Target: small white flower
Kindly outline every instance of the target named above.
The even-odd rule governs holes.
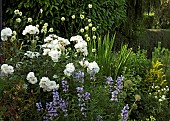
[[[65,17],[61,17],[61,21],[65,21]]]
[[[92,52],[96,52],[96,49],[92,49]]]
[[[22,12],[19,12],[19,15],[22,16]]]
[[[88,4],[88,8],[91,9],[92,8],[92,4]]]
[[[32,22],[32,18],[28,18],[28,22]]]
[[[96,38],[96,36],[94,34],[92,38],[95,40]]]
[[[75,70],[75,68],[73,64],[74,63],[70,63],[66,65],[66,69],[64,70],[64,74],[67,76],[71,76],[71,75]]]
[[[12,36],[11,39],[12,43],[15,39],[16,41],[16,36]]]
[[[39,25],[37,23],[36,27],[39,28]]]
[[[88,19],[89,24],[91,21],[91,19]]]
[[[85,30],[88,31],[89,30],[89,26],[85,26]]]
[[[75,19],[75,15],[72,15],[72,19]]]
[[[48,25],[48,23],[45,23],[44,26],[47,27]]]
[[[54,31],[52,27],[51,29],[50,27],[49,32],[53,32]]]
[[[82,14],[80,14],[80,18],[83,19],[84,19],[84,15]]]
[[[40,13],[42,14],[43,13],[43,9],[40,9]]]
[[[22,19],[18,18],[17,17],[16,22],[20,23],[22,21],[20,20]]]
[[[17,35],[17,32],[15,31],[11,32],[14,34],[12,35]]]
[[[83,27],[82,29],[81,27],[80,32],[83,33],[84,31]]]
[[[92,27],[92,31],[96,31],[96,27]]]
[[[89,41],[90,41],[90,37],[87,37],[86,40]]]
[[[92,23],[89,23],[89,27],[92,27]]]
[[[86,39],[88,36],[88,34],[85,34]]]
[[[14,13],[14,14],[18,15],[16,14],[19,14],[19,10],[15,10]]]

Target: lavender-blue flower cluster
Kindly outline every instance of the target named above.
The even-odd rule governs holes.
[[[122,120],[123,121],[127,121],[128,115],[128,113],[129,107],[127,103],[126,106],[125,105],[121,112]]]
[[[67,92],[69,87],[68,82],[65,80],[63,80],[62,83],[63,92]]]
[[[78,87],[76,88],[77,90],[78,95],[77,93],[78,97],[78,99],[79,103],[78,105],[80,108],[80,110],[82,113],[83,118],[87,117],[86,116],[86,111],[85,113],[86,109],[87,111],[85,101],[89,100],[90,98],[90,93],[88,92],[83,93],[84,90],[83,87]]]
[[[84,72],[80,72],[82,71],[78,72],[75,72],[72,74],[73,78],[78,79],[78,82],[84,83]]]
[[[68,103],[63,100],[59,97],[59,92],[58,92],[55,90],[54,89],[52,93],[53,97],[53,101],[51,102],[46,102],[46,107],[45,109],[47,112],[45,116],[43,116],[43,121],[48,121],[54,119],[54,117],[58,116],[58,110],[60,109],[64,112],[64,116],[67,116],[67,111]],[[37,109],[38,111],[43,110],[43,108],[41,102],[37,102],[39,103],[36,103]]]
[[[113,81],[112,77],[108,77],[106,78],[106,82],[109,86],[109,91],[110,91],[112,95],[111,100],[114,101],[118,101],[118,98],[117,97],[119,93],[120,93],[123,88],[123,83],[124,77],[122,76],[120,77],[118,77],[116,81],[116,83],[114,87],[115,90],[113,92],[113,85],[114,81]]]

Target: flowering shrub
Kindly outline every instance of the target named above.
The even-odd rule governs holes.
[[[109,120],[116,119],[114,120],[121,119],[126,121],[128,117],[128,107],[123,109],[124,103],[120,96],[123,89],[123,77],[118,77],[116,81],[114,82],[111,77],[107,78],[107,83],[108,83],[109,78],[113,87],[109,92],[107,85],[105,83],[101,89],[102,81],[104,79],[102,75],[100,77],[100,68],[96,62],[88,58],[88,43],[79,35],[73,36],[69,39],[66,39],[51,33],[52,30],[46,31],[48,25],[46,22],[42,28],[29,24],[32,20],[28,17],[28,22],[23,30],[19,32],[13,31],[9,28],[2,29],[2,37],[4,42],[3,45],[11,42],[16,47],[10,46],[15,50],[14,56],[10,56],[1,67],[1,70],[4,76],[0,78],[3,82],[4,86],[1,91],[2,97],[0,101],[0,105],[4,104],[5,109],[1,108],[3,114],[1,117],[5,120],[41,120],[45,121],[54,120],[92,120],[104,120],[109,118]],[[102,107],[98,106],[98,99],[102,100],[105,96],[105,103]],[[100,88],[105,94],[96,93],[97,88]],[[93,32],[97,29],[93,27]],[[115,115],[111,115],[113,111]],[[14,11],[19,13],[21,11]],[[111,116],[108,117],[106,113]],[[90,4],[89,7],[93,7]],[[63,17],[61,21],[64,21]],[[18,46],[17,43],[21,43]],[[106,108],[109,107],[109,110]],[[99,108],[101,108],[101,112]]]

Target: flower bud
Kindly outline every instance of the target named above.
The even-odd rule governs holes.
[[[91,9],[92,8],[92,4],[88,4],[88,8]]]
[[[135,96],[135,101],[140,101],[141,100],[141,96],[137,94]]]
[[[17,17],[16,22],[20,23],[22,21],[20,20],[22,19],[18,18]]]
[[[61,17],[61,21],[65,21],[65,17]]]

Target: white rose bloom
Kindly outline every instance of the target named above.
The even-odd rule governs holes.
[[[76,50],[80,50],[80,51],[85,48],[87,47],[87,42],[85,41],[80,41],[82,42],[77,42],[79,43],[75,44],[75,46],[74,46]]]
[[[77,42],[84,41],[82,37],[83,36],[77,35],[76,36],[72,36],[70,39],[70,41],[73,41]]]
[[[88,54],[88,52],[87,47],[82,50],[84,56],[87,56]]]
[[[58,42],[64,46],[65,46],[70,44],[69,40],[61,37],[58,37]]]
[[[48,91],[52,91],[54,89],[58,89],[59,88],[59,84],[58,86],[55,81],[50,81],[50,83],[48,87],[45,89]]]
[[[43,49],[43,55],[47,55],[50,51],[50,49]]]
[[[14,71],[13,67],[7,64],[3,64],[1,67],[1,71],[6,74],[12,74]]]
[[[70,63],[66,65],[66,69],[64,70],[64,74],[67,76],[71,76],[71,75],[75,70],[75,68],[73,64],[74,63]]]
[[[28,34],[26,33],[31,34],[39,34],[39,29],[35,26],[30,25],[26,26],[22,33],[24,35]]]
[[[6,37],[12,36],[12,30],[9,28],[4,28],[6,29],[2,29],[1,32],[1,38],[4,42],[5,41],[9,38]]]
[[[42,77],[40,81],[39,86],[42,88],[48,88],[46,87],[50,86],[50,79],[47,77]]]
[[[89,62],[87,60],[84,62],[84,64],[87,68],[89,64]]]
[[[48,36],[48,38],[47,36],[44,40],[44,42],[49,42],[53,40],[52,38]]]
[[[61,55],[61,51],[55,50],[51,50],[48,55],[49,55],[54,62],[58,62],[58,58],[59,59]]]
[[[34,58],[39,56],[41,55],[37,52],[35,52],[27,51],[24,55],[30,58]]]
[[[92,72],[94,68],[95,73],[98,73],[100,69],[98,65],[94,60],[93,62],[89,63],[87,68],[87,72],[89,73],[93,73]]]
[[[29,83],[33,84],[37,83],[37,77],[35,77],[34,72],[29,72],[27,75],[26,79],[27,79]]]

